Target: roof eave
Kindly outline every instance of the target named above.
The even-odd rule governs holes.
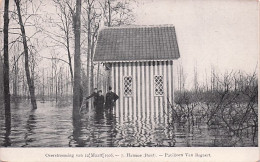
[[[147,60],[106,60],[108,61],[102,60],[93,60],[94,63],[110,63],[125,62],[144,62],[159,61],[173,61],[178,59],[179,58],[181,58],[179,57],[177,58],[169,59],[155,59],[151,60],[153,59]]]

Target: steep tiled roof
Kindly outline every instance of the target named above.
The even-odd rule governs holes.
[[[106,28],[100,31],[97,42],[94,59],[95,62],[109,62],[132,61],[137,61],[160,60],[169,60],[178,59],[180,56],[176,37],[175,28],[172,26],[147,26],[145,27],[126,27]]]

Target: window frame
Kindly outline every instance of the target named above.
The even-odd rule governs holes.
[[[133,85],[134,80],[132,75],[125,75],[124,74],[122,83],[123,85],[123,96],[126,97],[133,97],[134,93],[134,85],[133,87],[134,83]],[[126,96],[125,91],[125,78],[127,77],[131,77],[132,81],[131,87],[132,93],[129,95],[128,93]]]
[[[153,89],[154,93],[153,91],[155,97],[163,97],[165,93],[165,89],[163,88],[165,88],[164,81],[164,77],[165,76],[161,75],[156,74],[155,76],[154,74],[153,81]],[[158,76],[162,77],[162,94],[156,94],[156,84],[155,77],[157,77]]]

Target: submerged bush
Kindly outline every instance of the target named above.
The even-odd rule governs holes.
[[[174,104],[168,103],[172,111],[171,111],[173,122],[185,123],[188,128],[193,128],[191,127],[202,122],[206,123],[209,129],[221,128],[225,132],[221,132],[232,137],[233,137],[229,146],[236,145],[237,142],[243,143],[243,136],[250,136],[253,145],[257,145],[258,121],[258,81],[256,73],[250,75],[239,73],[230,73],[225,75],[222,77],[214,76],[217,81],[217,86],[207,90],[203,87],[200,87],[195,90],[184,90],[175,92],[175,97]]]

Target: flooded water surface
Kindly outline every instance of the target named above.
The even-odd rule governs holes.
[[[246,139],[242,142],[227,134],[223,130],[216,128],[209,129],[206,124],[200,123],[190,127],[185,124],[172,122],[171,116],[165,113],[157,115],[147,114],[136,115],[125,113],[121,116],[116,114],[105,111],[100,111],[96,112],[93,110],[83,110],[80,121],[76,126],[73,126],[72,121],[72,106],[59,106],[54,102],[38,103],[38,109],[32,111],[29,102],[25,102],[12,105],[12,123],[10,132],[6,131],[4,123],[4,113],[3,108],[1,108],[0,123],[1,128],[0,137],[1,146],[20,147],[75,147],[79,146],[84,147],[171,147],[214,146],[225,146],[225,143],[228,142],[237,140],[235,146],[252,146],[250,138]]]

